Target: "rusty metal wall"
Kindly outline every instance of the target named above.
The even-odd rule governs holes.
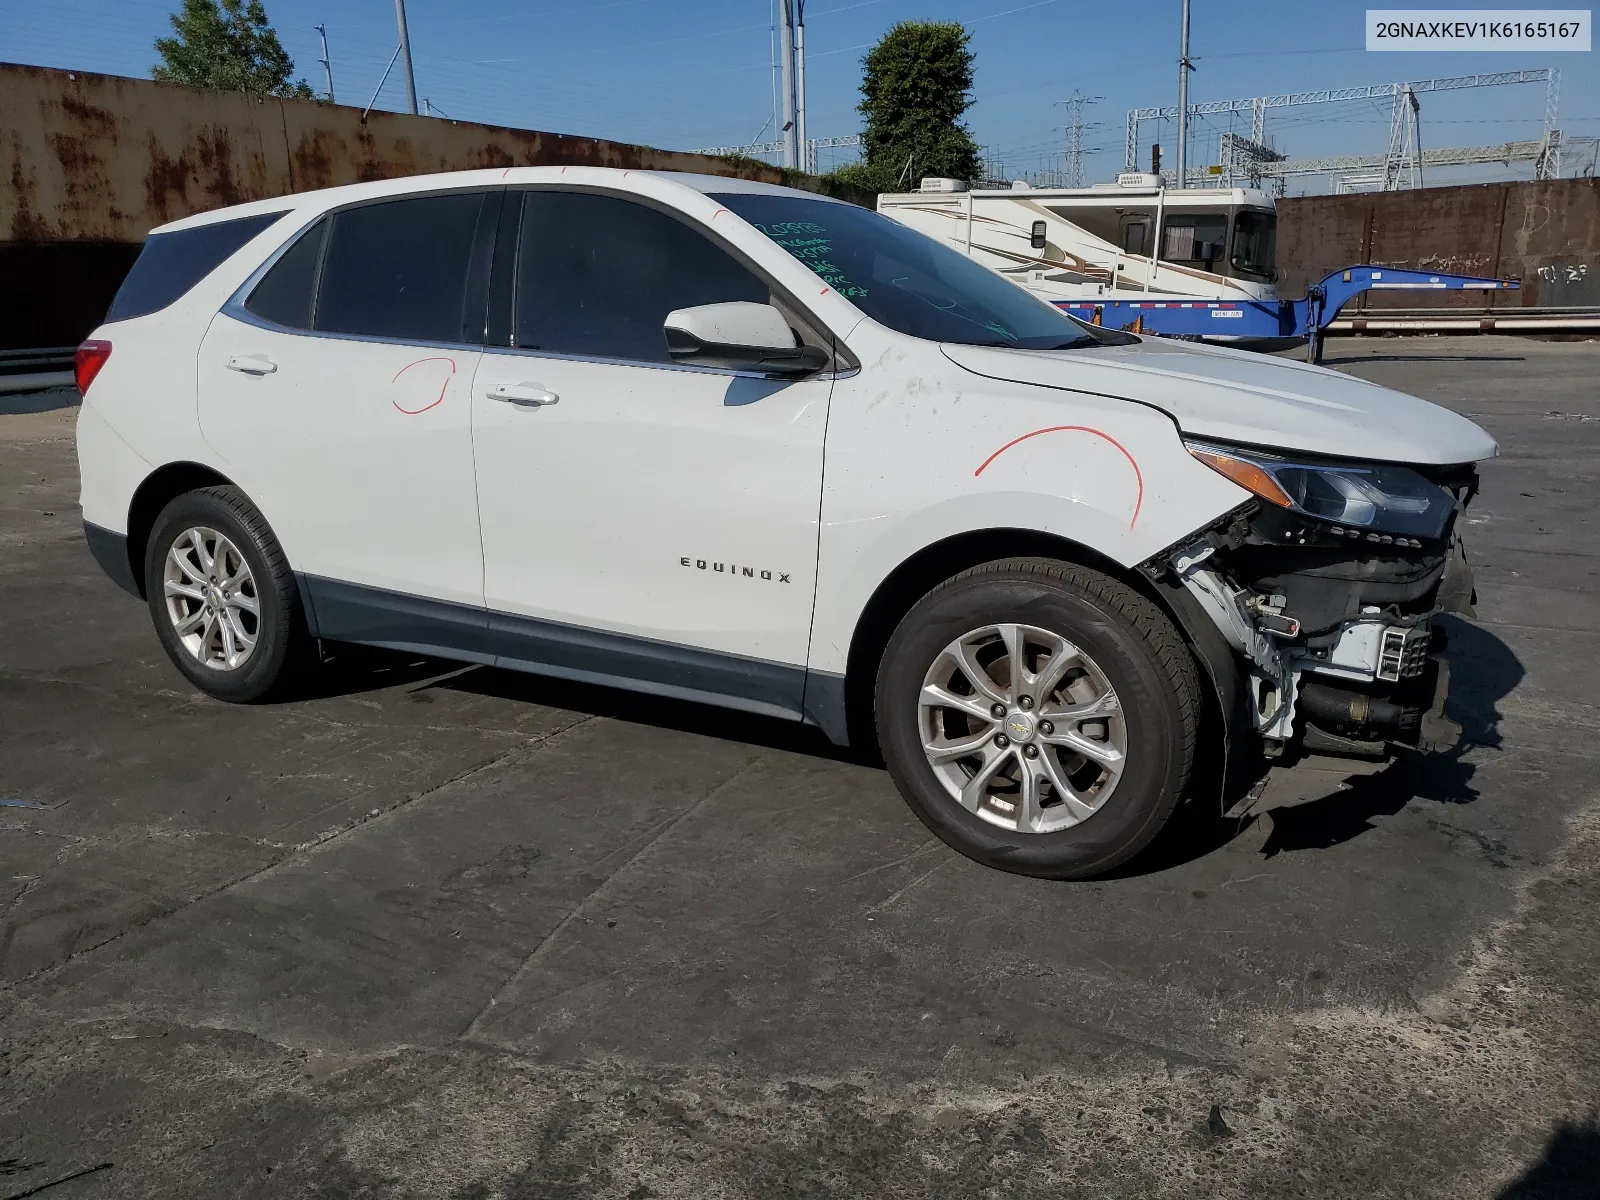
[[[150,228],[192,213],[261,198],[368,180],[451,170],[520,165],[587,165],[710,173],[818,189],[816,178],[767,166],[595,139],[382,112],[362,116],[360,109],[195,90],[136,79],[0,63],[0,160],[9,167],[9,183],[0,176],[0,291],[0,348],[73,344],[99,322],[135,251]],[[849,194],[844,198],[871,203],[871,196]]]
[[[1494,307],[1600,305],[1600,179],[1575,179],[1430,188],[1412,191],[1285,199],[1279,202],[1279,295],[1294,297],[1331,272],[1354,262],[1522,279],[1521,291],[1493,295]],[[1483,293],[1431,294],[1411,291],[1367,294],[1365,308],[1483,307]]]
[[[595,139],[382,112],[363,115],[355,108],[200,91],[145,80],[0,64],[0,154],[10,161],[10,187],[0,187],[0,227],[9,241],[81,240],[138,243],[154,225],[199,211],[265,197],[383,178],[453,170],[518,165],[589,165],[734,175],[816,189],[816,179],[770,167],[737,168],[723,159]]]

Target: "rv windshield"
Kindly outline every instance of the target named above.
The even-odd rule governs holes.
[[[1234,268],[1242,273],[1268,278],[1273,277],[1275,264],[1275,213],[1246,210],[1238,213],[1235,222],[1232,254],[1230,260]]]
[[[713,198],[768,236],[869,317],[903,334],[934,341],[1033,349],[1066,349],[1137,340],[1114,332],[1090,328],[995,273],[926,236],[871,211],[850,204],[771,194],[722,192]]]

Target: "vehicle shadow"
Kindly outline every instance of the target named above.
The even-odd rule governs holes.
[[[1472,782],[1477,767],[1465,757],[1474,747],[1500,747],[1498,701],[1516,688],[1525,674],[1520,660],[1504,642],[1484,628],[1450,616],[1439,620],[1449,637],[1452,678],[1445,713],[1463,726],[1461,740],[1453,750],[1442,754],[1405,754],[1379,772],[1359,777],[1345,790],[1301,806],[1272,809],[1262,815],[1272,821],[1272,830],[1260,853],[1269,858],[1290,851],[1325,849],[1340,845],[1375,827],[1374,818],[1395,815],[1416,797],[1444,804],[1470,804],[1479,796]]]
[[[342,643],[324,643],[324,659],[283,702],[290,703],[359,694],[439,680],[463,669],[461,663],[390,650]]]
[[[36,414],[80,406],[81,395],[75,386],[67,385],[13,393],[0,393],[0,416]]]
[[[1415,798],[1450,804],[1470,804],[1479,795],[1471,783],[1477,767],[1465,757],[1472,748],[1500,746],[1498,702],[1521,682],[1525,671],[1513,651],[1489,630],[1451,616],[1439,620],[1449,639],[1453,677],[1445,712],[1463,727],[1460,743],[1447,754],[1404,754],[1376,773],[1355,777],[1349,786],[1320,800],[1226,818],[1220,815],[1260,779],[1265,761],[1247,758],[1232,765],[1219,802],[1215,781],[1222,768],[1220,753],[1203,754],[1191,773],[1198,785],[1148,849],[1102,878],[1128,878],[1164,872],[1215,852],[1264,819],[1272,828],[1261,852],[1265,856],[1338,846],[1374,828],[1375,818],[1395,815]],[[441,689],[599,716],[646,726],[731,741],[881,770],[883,765],[875,747],[843,748],[831,744],[820,730],[790,721],[600,685],[351,646],[338,646],[312,686],[313,696],[328,697],[414,684],[413,690]]]
[[[1552,1134],[1541,1159],[1521,1176],[1499,1192],[1495,1200],[1591,1200],[1600,1195],[1600,1117],[1592,1117],[1583,1124],[1562,1123]]]
[[[1231,762],[1219,806],[1214,785],[1221,759],[1197,762],[1192,776],[1200,785],[1146,850],[1103,878],[1128,878],[1164,872],[1213,853],[1264,820],[1272,825],[1260,852],[1267,859],[1286,852],[1329,849],[1375,828],[1375,818],[1395,815],[1416,798],[1451,804],[1470,804],[1479,795],[1471,782],[1477,767],[1464,756],[1473,748],[1500,746],[1498,701],[1520,683],[1524,673],[1521,663],[1507,645],[1482,627],[1451,617],[1440,617],[1438,624],[1446,630],[1451,649],[1452,679],[1445,713],[1463,726],[1461,741],[1451,752],[1440,754],[1405,753],[1378,772],[1352,776],[1349,785],[1321,799],[1288,807],[1248,809],[1235,818],[1220,815],[1261,783],[1268,765],[1260,758]],[[1491,845],[1485,848],[1492,862],[1499,851]]]

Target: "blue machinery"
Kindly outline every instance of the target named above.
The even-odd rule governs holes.
[[[1079,318],[1106,327],[1180,338],[1226,338],[1230,340],[1307,338],[1307,362],[1321,362],[1325,331],[1348,301],[1368,290],[1454,290],[1503,291],[1520,289],[1518,279],[1496,279],[1363,265],[1336,271],[1309,289],[1305,299],[1268,301],[1187,299],[1175,297],[1128,299],[1057,300],[1053,303]]]

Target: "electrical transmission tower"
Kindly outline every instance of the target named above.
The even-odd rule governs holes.
[[[1080,188],[1085,186],[1083,166],[1084,136],[1087,131],[1098,126],[1085,121],[1084,111],[1086,106],[1104,98],[1100,96],[1087,97],[1076,89],[1065,103],[1068,111],[1067,130],[1067,187]]]
[[[1401,91],[1396,95],[1392,110],[1389,144],[1385,159],[1382,191],[1398,190],[1403,184],[1413,189],[1420,187],[1422,182],[1422,152],[1420,142],[1420,106],[1411,84],[1404,84]]]

